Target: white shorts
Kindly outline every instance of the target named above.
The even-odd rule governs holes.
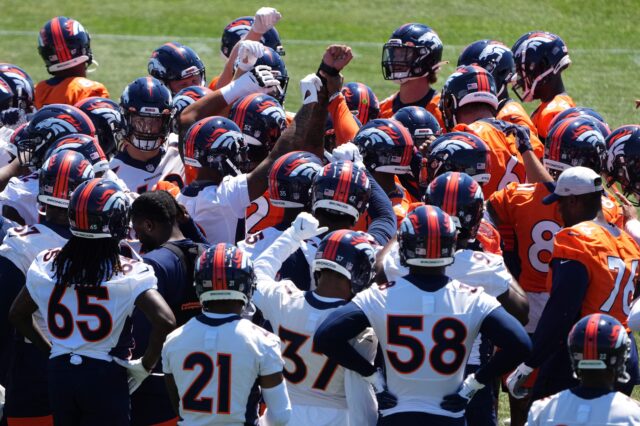
[[[525,328],[526,331],[530,334],[534,333],[540,319],[542,313],[547,302],[549,298],[549,293],[543,292],[526,292],[528,300],[529,306],[529,316],[528,314],[529,321]]]

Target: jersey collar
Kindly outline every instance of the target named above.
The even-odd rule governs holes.
[[[570,389],[570,392],[580,398],[589,400],[598,398],[606,395],[612,392],[616,392],[607,389],[597,388],[589,388],[581,386],[577,386],[577,387]]]
[[[45,218],[42,218],[40,224],[50,229],[61,237],[65,239],[70,239],[72,235],[70,231],[68,226],[58,225],[60,224],[55,224],[46,220]]]
[[[311,291],[306,291],[304,296],[307,303],[314,308],[319,310],[323,310],[336,308],[346,304],[348,301],[340,299],[335,299],[335,301],[330,302],[321,300]]]
[[[449,276],[444,275],[440,276],[434,276],[418,275],[408,274],[403,278],[415,286],[424,291],[429,292],[435,292],[439,290],[445,286],[450,280]]]
[[[184,196],[191,197],[195,197],[205,188],[213,186],[217,186],[218,184],[210,181],[198,182],[200,181],[195,181],[190,184],[182,189],[181,192]]]
[[[221,317],[216,318],[209,316],[204,312],[195,317],[197,321],[210,326],[218,326],[235,321],[240,320],[242,316],[238,315],[230,315],[225,317]]]
[[[425,108],[431,101],[436,93],[434,89],[430,88],[426,95],[422,98],[412,103],[405,104],[401,102],[399,93],[395,96],[393,100],[392,109],[394,113],[400,109],[407,106],[419,106]]]
[[[137,160],[131,157],[125,149],[116,154],[115,158],[132,167],[143,170],[147,172],[151,173],[155,172],[161,161],[165,153],[165,151],[161,148],[160,148],[157,155],[150,159],[146,161]]]

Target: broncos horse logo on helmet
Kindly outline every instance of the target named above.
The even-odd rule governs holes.
[[[342,87],[341,92],[345,98],[348,108],[358,119],[363,125],[368,123],[371,120],[378,118],[380,110],[378,98],[370,87],[360,82],[349,82]]]
[[[90,162],[80,153],[68,150],[66,151],[55,153],[48,157],[39,172],[39,185],[38,202],[55,207],[66,208],[69,206],[70,199],[75,189],[82,183],[95,177],[93,169]]]
[[[397,28],[383,47],[382,58],[382,69],[385,80],[394,80],[400,82],[429,75],[435,75],[441,65],[443,45],[439,37],[433,29],[425,25],[417,23],[409,23]]]
[[[427,173],[427,182],[430,182],[439,175],[449,171],[454,171],[466,173],[479,183],[485,183],[489,181],[491,176],[490,172],[490,155],[488,146],[478,137],[469,133],[461,132],[452,132],[439,137],[431,144],[429,153],[426,159]]]
[[[52,19],[46,23],[39,33],[38,42],[38,50],[40,55],[44,61],[48,71],[52,73],[69,69],[84,63],[88,67],[93,61],[93,57],[90,45],[90,35],[78,21],[63,16],[59,16]]]
[[[221,38],[221,52],[224,57],[228,58],[233,48],[239,41],[243,39],[250,30],[254,22],[254,18],[250,16],[246,16],[237,18],[230,22],[224,29]],[[271,48],[281,56],[285,56],[285,51],[282,45],[279,34],[275,28],[272,28],[261,36],[260,42],[264,45]]]
[[[91,164],[96,174],[103,174],[109,170],[109,161],[95,138],[87,135],[79,134],[70,134],[57,139],[49,149],[46,154],[47,158],[54,154],[58,153],[65,150],[69,150],[77,152],[83,155]]]
[[[96,135],[99,143],[106,156],[110,158],[115,154],[120,147],[126,135],[126,122],[123,111],[120,105],[111,99],[99,97],[89,97],[78,102],[75,106],[85,113],[92,121],[96,129]]]
[[[606,138],[607,151],[606,172],[609,183],[618,182],[626,195],[633,194],[637,200],[640,200],[640,125],[626,125],[616,129]]]
[[[379,172],[397,174],[406,174],[411,172],[411,161],[414,151],[413,139],[406,128],[399,122],[389,119],[376,119],[371,121],[360,129],[354,138],[353,142],[359,149],[363,157],[363,161],[369,170]]]
[[[323,167],[320,159],[315,155],[311,153],[302,151],[295,151],[284,155],[277,160],[270,169],[268,187],[270,203],[275,206],[286,208],[309,208],[311,203],[310,198],[310,189],[314,178]]]

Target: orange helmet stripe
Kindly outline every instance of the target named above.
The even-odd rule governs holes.
[[[50,27],[53,39],[54,47],[55,48],[57,57],[60,62],[65,62],[71,59],[71,55],[66,45],[59,18],[57,17],[52,19]]]
[[[212,278],[213,290],[225,290],[227,287],[225,269],[225,257],[226,247],[225,243],[218,243],[214,252],[213,267],[213,276]]]

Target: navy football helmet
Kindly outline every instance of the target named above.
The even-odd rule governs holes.
[[[285,111],[277,100],[271,96],[263,94],[255,93],[239,99],[233,104],[228,117],[235,122],[241,130],[245,137],[245,140],[249,148],[249,159],[253,162],[260,162],[266,157],[273,147],[287,125]]]
[[[442,131],[436,118],[429,112],[425,108],[417,106],[408,106],[400,109],[393,115],[393,119],[400,122],[407,129],[411,135],[415,146],[419,147],[423,144],[428,142],[431,138],[436,137],[441,135]]]
[[[118,184],[109,180],[97,178],[81,183],[74,191],[69,204],[68,211],[71,233],[77,237],[93,239],[111,238],[121,240],[128,235],[130,223],[130,201]]]
[[[332,152],[336,147],[336,136],[333,121],[330,114],[328,114],[327,119],[325,123],[324,135],[323,137],[325,150],[328,152]],[[353,116],[358,127],[358,128],[362,128],[362,124],[359,120],[357,116]]]
[[[311,203],[310,196],[310,189],[314,178],[323,167],[322,161],[315,155],[311,153],[302,151],[294,151],[281,156],[272,166],[269,173],[268,183],[269,199],[272,205],[285,208],[303,208],[308,209]]]
[[[95,138],[87,135],[79,134],[70,134],[57,139],[49,149],[46,154],[46,158],[65,150],[69,150],[77,152],[83,155],[91,164],[95,173],[100,175],[109,170],[109,161]]]
[[[121,106],[111,99],[98,97],[89,97],[78,102],[75,106],[85,113],[92,121],[96,130],[97,140],[105,154],[109,159],[115,154],[120,147],[126,135],[126,128],[127,124]]]
[[[427,172],[427,182],[431,182],[436,177],[448,171],[455,171],[467,174],[480,183],[485,183],[489,181],[490,177],[490,154],[488,146],[478,137],[469,133],[463,132],[452,132],[439,137],[430,146],[430,150],[426,160]]]
[[[311,186],[312,210],[314,214],[319,209],[323,209],[337,215],[346,215],[352,217],[354,224],[367,207],[371,191],[371,185],[364,168],[360,167],[349,161],[337,161],[326,165],[315,177]]]
[[[619,183],[625,195],[633,194],[636,199],[640,201],[640,125],[625,125],[614,130],[606,139],[607,153],[606,172],[610,181],[614,181]]]
[[[50,155],[39,171],[39,186],[38,201],[44,204],[62,208],[67,208],[73,192],[80,184],[95,177],[93,169],[90,162],[81,154],[77,152],[68,150]]]
[[[0,63],[0,126],[17,126],[27,121],[27,114],[35,113],[34,100],[34,85],[30,76],[21,68],[15,65],[7,63]],[[7,113],[13,110],[17,110],[15,116],[12,120]]]
[[[602,124],[593,118],[586,116],[571,117],[558,123],[550,130],[545,142],[545,152],[543,163],[552,176],[557,177],[563,171],[571,167],[580,166],[588,167],[599,174],[603,169],[606,160],[607,150],[604,136],[601,130]]]
[[[629,336],[624,326],[614,317],[601,313],[596,313],[584,317],[574,325],[569,334],[567,344],[575,375],[580,376],[581,371],[588,370],[610,370],[616,373],[617,382],[626,383],[631,379],[625,365],[631,351],[631,344]]]
[[[39,168],[44,160],[45,153],[56,140],[63,136],[74,133],[79,133],[95,137],[95,127],[87,115],[77,108],[69,105],[57,104],[51,104],[44,107],[34,114],[26,128],[15,137],[14,142],[18,151],[18,158],[21,165]]]
[[[127,140],[136,148],[142,151],[155,151],[161,147],[170,131],[170,123],[173,116],[172,95],[168,88],[156,78],[148,76],[136,79],[125,88],[121,96],[120,103],[122,107],[127,125]]]
[[[411,172],[411,162],[414,152],[414,147],[412,138],[407,129],[400,123],[394,120],[388,119],[376,119],[371,121],[360,129],[354,138],[353,143],[358,147],[363,159],[364,163],[370,171],[397,174],[406,174]]]
[[[208,248],[197,260],[195,266],[195,274],[194,284],[196,293],[201,303],[212,301],[240,301],[246,306],[249,302],[256,284],[256,278],[251,259],[243,250],[231,244],[225,243],[219,243]]]
[[[184,161],[186,165],[197,168],[206,167],[217,170],[222,175],[239,175],[248,168],[247,150],[242,133],[234,122],[224,117],[208,117],[195,123],[190,127],[185,135]]]
[[[573,107],[565,110],[556,115],[553,119],[549,125],[549,129],[553,128],[559,122],[569,118],[584,116],[590,117],[594,119],[598,122],[602,124],[602,126],[599,126],[601,131],[606,138],[611,132],[611,131],[605,119],[596,111],[591,108],[583,107]]]
[[[6,81],[0,76],[0,113],[11,107],[14,97],[14,92]],[[4,125],[3,124],[2,117],[0,114],[0,126]]]
[[[452,219],[460,231],[459,238],[462,240],[474,240],[484,212],[484,199],[481,187],[474,179],[465,173],[453,172],[447,172],[435,178],[427,188],[424,198],[425,204],[433,205],[438,207],[451,216]]]
[[[192,104],[206,95],[213,92],[212,90],[203,86],[189,86],[176,93],[172,100],[172,103],[174,111],[174,115],[171,126],[173,132],[177,134],[180,132],[178,120],[181,113],[186,107]]]
[[[93,57],[90,45],[90,38],[89,34],[79,22],[73,19],[62,16],[58,16],[47,22],[39,32],[38,43],[38,50],[40,55],[44,61],[48,71],[52,73],[72,68],[80,64],[85,63],[87,67],[92,63]]]
[[[345,98],[348,108],[358,119],[362,124],[366,124],[371,120],[378,118],[380,110],[378,98],[370,87],[362,83],[356,82],[349,82],[342,87],[341,92]]]
[[[375,250],[372,244],[374,238],[363,232],[342,229],[329,233],[320,241],[312,266],[316,282],[322,270],[331,270],[342,275],[351,281],[351,292],[353,296],[371,285],[375,274]]]
[[[452,218],[438,207],[429,205],[419,207],[408,213],[401,223],[398,235],[399,252],[401,264],[406,266],[435,267],[447,266],[453,263],[457,240],[457,229]]]
[[[476,65],[458,67],[455,71],[447,80],[442,90],[439,106],[445,126],[449,131],[458,124],[456,116],[458,108],[468,104],[475,104],[480,103],[487,104],[497,111],[499,102],[496,94],[497,92],[495,82],[492,75],[483,68]]]
[[[224,57],[228,58],[234,46],[249,32],[254,21],[254,18],[250,16],[236,18],[232,21],[224,28],[221,39],[221,52]],[[281,56],[285,56],[285,51],[280,40],[280,37],[276,29],[272,28],[263,35],[260,41],[263,45],[269,47],[275,51]]]
[[[286,66],[281,56],[273,49],[271,47],[265,46],[265,50],[264,55],[260,58],[258,58],[254,66],[265,65],[270,67],[274,78],[280,82],[280,90],[275,91],[271,95],[277,99],[280,104],[283,105],[285,101],[289,78]]]
[[[148,71],[150,75],[163,82],[168,88],[170,82],[179,80],[198,75],[200,78],[200,85],[204,85],[206,80],[205,65],[195,51],[189,47],[177,42],[166,43],[153,51],[148,63]]]
[[[382,58],[382,69],[385,80],[395,80],[401,82],[405,80],[423,77],[429,75],[434,76],[441,64],[443,46],[440,39],[434,30],[425,25],[417,23],[410,23],[401,26],[394,31],[383,47]]]
[[[457,66],[472,65],[477,65],[485,69],[493,76],[497,90],[497,95],[499,99],[508,99],[508,85],[515,74],[515,64],[512,51],[505,45],[499,41],[486,39],[473,42],[465,48],[458,59]]]
[[[518,39],[511,49],[514,55],[517,77],[513,90],[521,101],[528,102],[533,100],[537,85],[544,81],[548,76],[558,74],[568,67],[571,63],[566,44],[559,36],[548,32],[540,31],[533,31],[525,34]]]

